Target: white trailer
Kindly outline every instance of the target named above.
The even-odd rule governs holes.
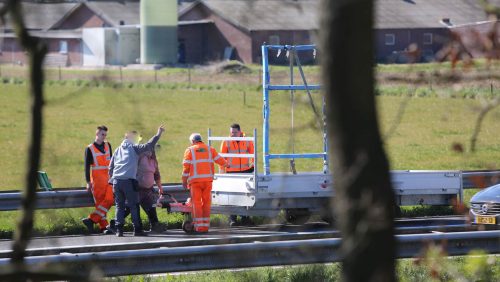
[[[270,107],[269,98],[270,91],[278,90],[295,91],[306,90],[311,97],[310,90],[319,89],[319,85],[308,85],[301,67],[297,51],[310,52],[315,52],[315,47],[311,45],[292,46],[288,45],[262,45],[263,73],[263,101],[264,105],[263,116],[263,168],[259,166],[257,151],[258,137],[255,128],[252,137],[214,137],[208,130],[208,142],[241,141],[252,141],[256,146],[253,154],[238,155],[234,154],[220,154],[224,157],[236,157],[253,158],[255,169],[253,174],[216,174],[212,192],[212,209],[214,213],[274,217],[281,211],[285,211],[286,219],[292,223],[302,223],[312,214],[324,215],[329,204],[330,198],[335,196],[332,178],[328,168],[328,160],[327,135],[325,129],[323,133],[323,152],[319,153],[291,154],[271,154],[269,150],[270,139],[269,132]],[[391,177],[397,205],[450,205],[454,201],[462,201],[462,175],[460,171],[391,171]],[[290,85],[271,85],[268,64],[268,50],[278,50],[278,55],[282,51],[286,52],[291,60],[296,62],[303,81],[302,85],[293,85],[293,74]],[[272,159],[300,159],[298,158],[319,159],[323,162],[323,171],[317,172],[282,173],[271,173],[269,164]],[[290,63],[291,70],[295,64]]]
[[[330,220],[325,214],[326,209],[329,205],[330,198],[335,196],[331,174],[327,172],[273,173],[266,174],[259,171],[258,161],[254,162],[255,169],[253,174],[216,174],[213,185],[212,196],[212,209],[214,213],[273,217],[277,216],[280,211],[284,211],[286,219],[292,223],[301,223],[305,221],[313,214],[323,215],[325,220]],[[455,202],[462,200],[462,175],[460,171],[391,171],[391,178],[396,198],[396,204],[401,206],[408,205],[450,205]],[[236,138],[226,137],[218,137],[208,136],[209,142],[234,140]],[[252,141],[257,145],[257,138],[253,137],[243,137],[248,141]],[[257,153],[249,155],[245,154],[241,157],[251,157],[257,160]],[[226,157],[231,157],[231,154],[220,154]]]

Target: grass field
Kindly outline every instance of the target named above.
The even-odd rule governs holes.
[[[255,67],[251,67],[251,74],[204,74],[200,69],[195,72],[200,81],[189,84],[185,81],[134,82],[98,81],[73,79],[59,81],[50,79],[46,84],[46,106],[44,112],[44,137],[41,169],[47,171],[54,187],[80,187],[84,185],[83,166],[83,157],[85,146],[93,141],[95,126],[103,123],[110,128],[108,138],[114,148],[119,144],[125,131],[133,129],[140,131],[147,138],[153,134],[159,124],[166,123],[167,131],[160,141],[161,149],[157,152],[163,182],[180,182],[181,156],[188,145],[188,135],[193,132],[201,132],[205,137],[207,128],[212,128],[213,135],[228,135],[228,125],[238,121],[249,135],[254,127],[261,133],[262,113],[262,99]],[[401,83],[379,83],[377,100],[382,131],[386,132],[394,125],[402,104],[406,105],[396,130],[384,143],[393,169],[490,169],[500,167],[500,106],[486,116],[478,142],[477,153],[468,152],[469,141],[480,106],[494,96],[500,95],[496,86],[492,90],[489,83],[482,82],[454,84],[408,86]],[[0,116],[0,144],[3,148],[0,157],[0,190],[18,190],[23,184],[28,128],[28,106],[27,83],[21,78],[8,77],[10,70],[20,72],[19,68],[7,69],[3,67],[0,82],[0,102],[3,106]],[[271,101],[271,152],[276,153],[291,152],[292,144],[290,132],[290,99],[288,93],[273,93]],[[300,152],[321,152],[321,132],[315,127],[312,113],[305,93],[297,93],[297,103],[295,111],[295,151]],[[87,209],[53,211],[37,211],[36,232],[54,234],[80,232],[79,218],[87,213]],[[7,238],[13,229],[13,221],[17,212],[4,212],[0,220],[0,228]],[[319,170],[322,166],[320,161],[296,160],[298,171]],[[276,161],[272,165],[272,171],[288,171],[288,163]],[[162,214],[162,219],[174,225],[179,223],[180,218]],[[381,74],[399,73],[403,68],[396,66],[381,70]],[[164,76],[185,75],[185,70],[165,71],[159,73]],[[462,153],[452,149],[453,144],[461,144],[466,150]],[[306,72],[317,78],[317,68],[309,67]],[[284,73],[285,67],[273,67],[280,74]],[[113,70],[110,76],[116,79],[117,70]],[[405,98],[412,88],[413,98]],[[320,104],[320,96],[316,95],[316,105]],[[214,221],[223,221],[223,217],[215,217]],[[94,71],[87,75],[100,75]],[[469,198],[473,191],[467,191]]]

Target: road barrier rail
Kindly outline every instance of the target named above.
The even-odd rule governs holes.
[[[92,195],[83,188],[60,188],[47,191],[42,191],[37,192],[37,209],[50,209],[69,208],[92,207],[94,204]],[[462,173],[463,185],[463,189],[482,188],[490,186],[495,184],[500,183],[500,170],[490,170],[486,171],[465,171]],[[6,192],[0,192],[0,211],[10,211],[19,209],[21,200],[21,193],[18,191],[10,191]],[[175,197],[178,201],[185,201],[189,196],[189,192],[183,188],[181,184],[164,184],[162,187],[164,193],[168,193]]]
[[[66,270],[70,273],[85,276],[92,272],[98,271],[105,276],[116,276],[189,271],[285,265],[339,262],[342,258],[340,249],[341,241],[340,237],[330,239],[293,240],[273,242],[260,242],[198,246],[129,250],[73,254],[69,253],[57,255],[26,257],[25,262],[32,269],[46,269],[52,265]],[[465,255],[473,250],[481,249],[491,254],[500,254],[500,231],[477,231],[475,232],[439,233],[406,235],[396,235],[397,247],[397,258],[411,258],[421,254],[423,249],[433,245],[443,249],[445,254],[450,256]],[[10,268],[10,259],[0,259],[0,268]]]

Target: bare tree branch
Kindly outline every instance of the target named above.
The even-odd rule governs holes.
[[[21,213],[17,228],[14,232],[14,239],[11,256],[12,267],[4,268],[0,269],[0,279],[3,281],[28,281],[59,280],[86,281],[95,280],[95,277],[71,273],[67,269],[62,269],[56,265],[49,265],[43,269],[33,269],[28,265],[24,264],[24,259],[26,255],[26,248],[32,234],[33,226],[34,212],[36,204],[37,173],[39,168],[41,151],[43,118],[42,111],[44,103],[43,96],[43,84],[44,80],[43,63],[47,50],[47,46],[39,38],[31,36],[26,29],[22,13],[21,0],[11,0],[6,2],[3,8],[0,12],[0,16],[3,22],[7,12],[10,15],[19,44],[27,51],[29,62],[31,107],[30,128],[28,158],[27,170],[25,178],[26,184],[22,192],[21,207]]]
[[[27,52],[29,57],[30,71],[31,118],[30,123],[30,129],[29,156],[27,172],[25,177],[26,185],[24,189],[21,204],[21,217],[18,223],[18,227],[14,233],[14,240],[11,258],[13,263],[22,263],[25,256],[25,252],[33,227],[33,221],[36,197],[37,180],[37,172],[39,167],[41,148],[42,126],[43,90],[43,72],[42,65],[47,49],[45,45],[39,38],[30,36],[25,26],[22,14],[21,1],[16,0],[12,0],[5,3],[6,11],[10,14],[17,37],[20,44]]]
[[[391,138],[394,133],[395,133],[401,122],[409,102],[414,95],[415,91],[414,87],[413,90],[409,91],[404,100],[400,103],[397,114],[396,115],[392,122],[391,126],[390,127],[383,137],[383,140],[386,141]]]
[[[481,130],[482,124],[485,117],[488,113],[500,104],[500,99],[498,96],[497,98],[493,100],[493,101],[486,104],[482,107],[476,120],[476,121],[473,133],[470,140],[470,151],[475,153],[476,149],[476,145],[479,134]]]

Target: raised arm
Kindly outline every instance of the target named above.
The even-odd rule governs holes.
[[[147,151],[153,151],[154,147],[160,138],[165,129],[163,125],[161,125],[158,129],[158,130],[155,136],[152,137],[147,143],[143,144],[135,144],[133,145],[134,151],[138,154],[140,154]]]

